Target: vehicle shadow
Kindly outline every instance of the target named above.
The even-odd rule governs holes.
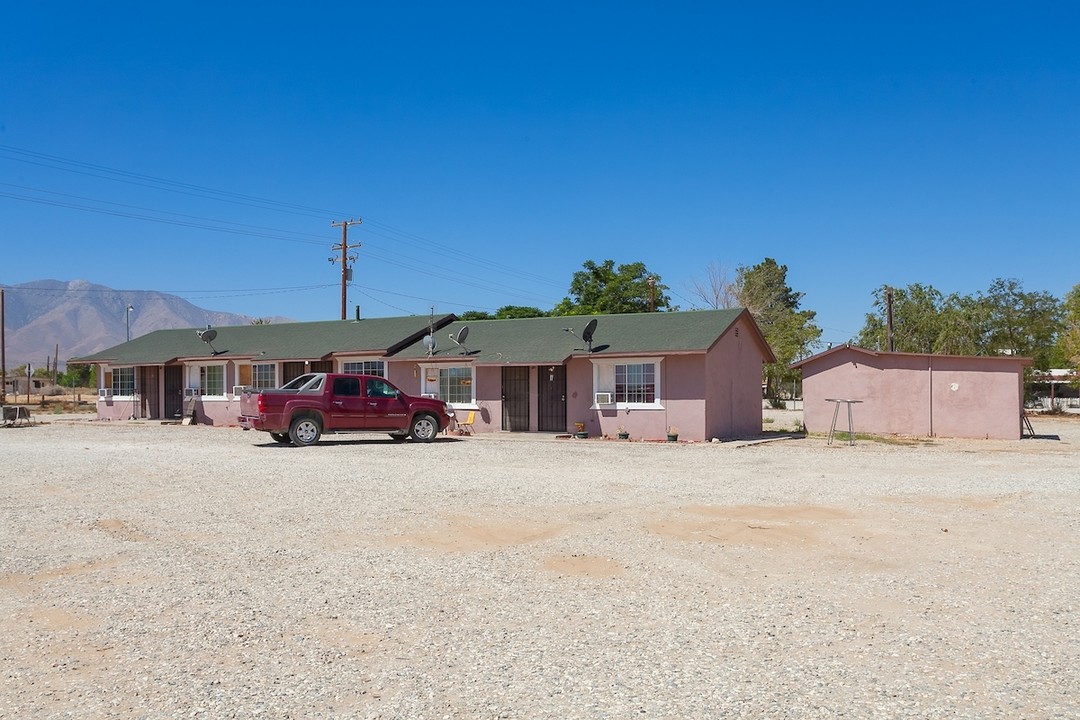
[[[347,438],[343,437],[339,438],[323,436],[314,447],[319,446],[377,446],[400,445],[413,445],[455,443],[463,442],[461,438],[448,436],[435,438],[429,443],[421,443],[410,439],[404,440],[395,440],[385,436],[379,437],[358,438],[354,437]],[[279,443],[271,441],[253,444],[257,447],[293,449],[299,449],[299,447],[291,443]]]

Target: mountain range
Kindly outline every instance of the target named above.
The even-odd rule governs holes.
[[[156,291],[117,290],[83,280],[41,280],[15,285],[0,284],[3,291],[4,341],[7,370],[29,363],[34,367],[42,366],[58,352],[61,369],[69,358],[88,355],[124,342],[129,335],[133,338],[156,330],[251,324],[254,317],[200,308],[180,297]],[[285,318],[269,318],[273,322],[287,322]]]

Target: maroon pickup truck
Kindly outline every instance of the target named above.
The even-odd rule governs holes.
[[[274,441],[302,446],[314,445],[324,433],[351,432],[388,432],[396,441],[411,436],[415,441],[429,442],[450,423],[453,413],[442,400],[408,395],[383,378],[379,376],[324,373],[310,373],[298,377],[278,389],[245,392],[241,398],[241,414],[238,420],[242,428],[269,432]]]

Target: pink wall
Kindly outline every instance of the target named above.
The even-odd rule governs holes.
[[[707,379],[704,436],[722,438],[743,437],[760,435],[762,428],[762,406],[761,389],[763,357],[756,333],[747,325],[745,316],[740,318],[708,352],[705,375]]]
[[[836,406],[828,398],[861,400],[852,407],[855,431],[876,434],[981,438],[1020,439],[1023,367],[1031,362],[1025,358],[993,357],[968,357],[898,353],[875,353],[844,347],[803,362],[804,424],[809,432],[828,433]],[[846,406],[842,404],[837,422],[837,430],[847,431]]]

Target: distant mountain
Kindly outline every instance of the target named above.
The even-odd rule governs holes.
[[[130,316],[130,333],[132,338],[157,330],[250,324],[254,317],[200,308],[177,296],[154,291],[122,291],[80,280],[69,281],[41,280],[15,285],[0,285],[4,290],[4,310],[6,363],[8,370],[29,362],[35,367],[45,365],[45,358],[52,358],[59,344],[60,367],[64,367],[68,358],[87,355],[125,342],[128,328],[127,306],[133,306]],[[287,322],[285,318],[271,318],[271,322]]]

